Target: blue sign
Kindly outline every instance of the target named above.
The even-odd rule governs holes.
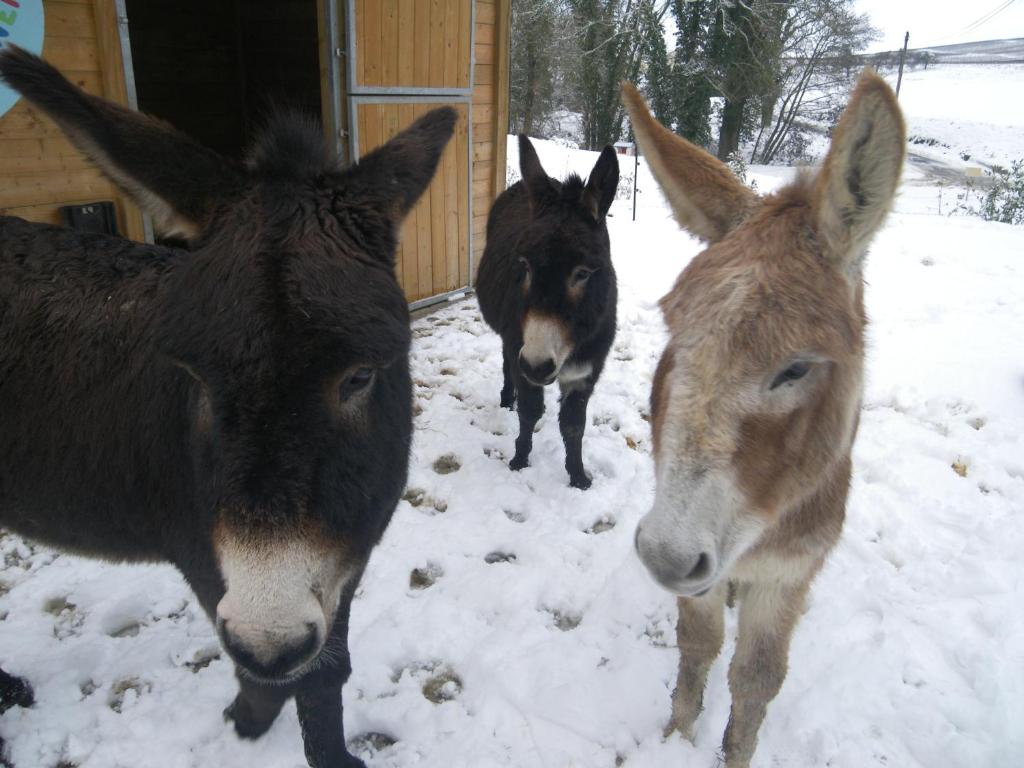
[[[0,0],[0,49],[11,43],[36,54],[40,54],[43,46],[44,32],[44,14],[41,0]],[[20,94],[0,82],[0,116],[4,115],[18,100]]]

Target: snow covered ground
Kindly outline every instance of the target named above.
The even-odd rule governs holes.
[[[500,340],[481,322],[474,299],[458,303],[415,322],[416,436],[408,491],[375,555],[354,604],[350,641],[355,671],[344,692],[347,737],[372,767],[603,767],[713,766],[730,707],[726,676],[732,638],[711,672],[695,744],[661,736],[677,665],[674,601],[646,576],[632,551],[633,528],[653,498],[648,402],[651,377],[666,334],[655,303],[701,246],[677,229],[643,165],[638,221],[630,221],[630,201],[616,201],[609,224],[621,289],[618,340],[591,404],[583,457],[595,483],[588,493],[568,488],[552,391],[528,469],[514,474],[507,467],[517,429],[516,416],[499,408]],[[755,767],[1009,768],[1024,764],[1024,259],[1024,229],[933,213],[936,189],[911,168],[894,214],[872,248],[866,274],[871,325],[867,388],[845,535],[815,585],[794,638],[789,676],[763,725]],[[304,766],[295,708],[290,704],[263,740],[241,743],[220,716],[235,693],[232,673],[202,612],[176,572],[167,567],[106,565],[51,552],[6,535],[0,542],[0,665],[34,683],[38,705],[0,716],[0,731],[18,768],[277,767]],[[548,172],[588,171],[597,156],[538,143]],[[753,168],[760,190],[774,188],[789,170]]]

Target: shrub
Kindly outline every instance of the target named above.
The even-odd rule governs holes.
[[[1024,224],[1024,159],[1012,161],[1010,169],[997,167],[992,170],[992,185],[985,194],[978,212],[981,217],[986,220],[1018,225]]]

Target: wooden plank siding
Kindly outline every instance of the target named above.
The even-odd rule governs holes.
[[[472,159],[472,204],[473,280],[486,243],[486,221],[494,198],[505,188],[508,115],[508,80],[509,44],[508,29],[510,22],[511,0],[477,0],[475,12],[474,73],[472,99],[473,144]]]
[[[469,246],[468,211],[468,104],[452,103],[459,116],[454,136],[441,157],[436,175],[427,190],[410,213],[401,230],[396,262],[397,276],[410,302],[453,291],[466,283]],[[442,104],[437,102],[391,102],[359,103],[357,107],[360,154],[364,155],[385,142],[416,119]]]
[[[355,83],[366,88],[469,88],[469,23],[472,0],[355,0]]]
[[[114,201],[120,232],[138,240],[143,236],[142,221],[137,209],[83,156],[70,144],[51,120],[21,100],[0,121],[0,215],[19,216],[31,221],[60,224],[59,206],[108,200]],[[122,104],[128,104],[113,0],[44,0],[45,31],[43,56],[64,73],[69,80],[89,92]]]

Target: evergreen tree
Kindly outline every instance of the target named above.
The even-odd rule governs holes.
[[[639,10],[639,29],[641,48],[640,53],[644,66],[644,91],[658,121],[671,126],[674,116],[672,71],[670,66],[665,42],[662,17],[665,8],[659,13],[653,0],[643,0]]]
[[[553,72],[558,63],[558,53],[553,49],[552,40],[557,21],[558,7],[552,0],[513,0],[512,7],[511,33],[514,43],[511,51],[509,120],[511,130],[516,133],[533,134],[551,112],[555,80]]]
[[[676,46],[673,54],[670,90],[672,117],[666,124],[674,126],[677,133],[692,142],[705,147],[710,144],[710,124],[711,98],[715,93],[706,71],[707,46],[717,3],[713,0],[672,0],[671,9],[676,25]]]

